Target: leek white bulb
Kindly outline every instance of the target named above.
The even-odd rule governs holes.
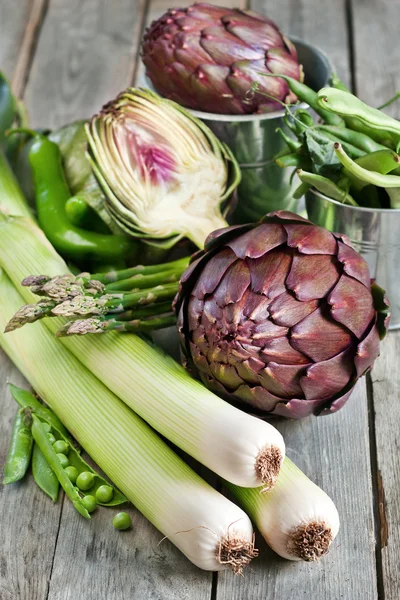
[[[266,541],[277,554],[289,560],[315,561],[327,553],[339,530],[339,516],[335,505],[329,496],[315,484],[308,479],[306,475],[286,457],[273,490],[265,494],[260,493],[260,489],[241,488],[227,484],[232,493],[252,519]]]
[[[181,237],[187,237],[202,249],[206,236],[214,230],[227,225],[221,212],[240,179],[240,171],[231,153],[204,124],[174,102],[159,97],[149,90],[138,90],[131,88],[122,93],[115,101],[108,104],[86,126],[92,168],[106,196],[106,207],[113,218],[126,233],[169,248]]]

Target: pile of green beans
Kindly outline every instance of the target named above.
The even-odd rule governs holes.
[[[282,76],[300,101],[306,102],[317,114],[317,121],[303,109],[288,112],[285,122],[295,137],[290,137],[281,129],[277,130],[285,142],[286,148],[275,157],[275,163],[282,167],[294,167],[302,183],[294,193],[294,198],[299,198],[312,188],[335,200],[345,204],[380,209],[400,209],[400,122],[382,112],[365,104],[350,92],[334,73],[331,80],[331,87],[316,92],[305,85],[287,76]],[[400,95],[396,94],[393,99],[382,106],[385,107]]]
[[[9,484],[24,478],[30,464],[34,479],[39,488],[51,498],[53,502],[57,502],[60,485],[75,508],[83,517],[88,518],[98,505],[112,507],[128,502],[126,497],[116,489],[91,467],[81,456],[70,435],[56,415],[29,392],[9,383],[10,393],[19,406],[14,423],[9,449],[5,466],[3,484]]]

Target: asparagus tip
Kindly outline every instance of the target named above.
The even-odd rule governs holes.
[[[45,284],[46,282],[50,280],[50,277],[46,275],[30,275],[22,280],[21,285],[26,287],[37,286],[41,286]]]
[[[72,321],[67,323],[57,331],[56,336],[61,337],[73,335],[83,335],[95,333],[102,333],[107,327],[107,323],[102,321],[98,318],[89,318],[87,319],[83,319]]]
[[[328,552],[331,543],[333,539],[331,528],[324,522],[311,521],[298,526],[293,530],[289,536],[287,547],[288,552],[294,556],[306,562],[316,561]]]
[[[283,460],[283,455],[280,449],[276,446],[268,446],[261,450],[257,457],[255,467],[256,473],[258,477],[262,482],[264,487],[261,491],[265,492],[271,489],[275,484],[278,477]]]
[[[258,551],[255,547],[255,536],[251,541],[237,537],[230,537],[229,534],[220,540],[218,552],[218,560],[220,564],[229,565],[235,574],[242,575],[244,566],[245,567],[250,563],[252,559],[258,556]]]

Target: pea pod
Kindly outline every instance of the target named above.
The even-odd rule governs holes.
[[[32,457],[32,473],[35,481],[39,488],[51,498],[56,503],[58,498],[59,488],[60,485],[56,475],[49,465],[38,445],[35,442]]]
[[[3,484],[9,484],[17,481],[23,478],[29,466],[32,452],[33,441],[30,424],[27,421],[29,417],[24,412],[19,410],[16,414],[14,421],[9,449],[5,465]]]
[[[338,73],[333,72],[330,79],[330,86],[340,90],[351,93],[349,89],[340,79],[337,74]]]
[[[84,505],[78,492],[68,477],[65,471],[61,465],[55,452],[47,437],[47,434],[40,419],[36,415],[32,414],[32,434],[35,441],[48,464],[54,472],[59,482],[67,495],[70,499],[73,505],[80,514],[90,520],[90,516]]]
[[[374,135],[384,139],[388,136],[396,145],[400,140],[400,123],[395,119],[378,110],[367,105],[355,96],[351,94],[335,88],[322,88],[317,94],[317,103],[319,107],[342,117],[353,119],[352,126],[357,129],[357,123],[361,124],[362,128],[366,129]]]
[[[354,206],[358,206],[357,202],[352,197],[349,193],[342,189],[329,179],[320,175],[303,171],[298,169],[297,174],[301,181],[312,186],[325,195],[344,204],[348,204]]]
[[[268,74],[262,73],[262,75],[270,77],[278,77],[286,81],[290,89],[297,97],[299,101],[303,101],[313,108],[317,114],[323,118],[325,122],[334,125],[339,125],[343,124],[343,119],[339,116],[331,112],[324,109],[317,101],[317,93],[305,84],[289,76],[281,74]]]
[[[28,391],[9,383],[10,393],[21,408],[30,408],[38,416],[48,422],[51,426],[56,428],[65,438],[69,438],[69,433],[62,423],[54,413],[53,411],[41,404],[36,397]]]
[[[384,174],[374,171],[369,171],[368,169],[364,168],[351,159],[344,151],[340,143],[335,143],[334,146],[335,152],[340,161],[347,171],[358,179],[376,186],[386,188],[393,188],[400,187],[400,177],[395,175]]]

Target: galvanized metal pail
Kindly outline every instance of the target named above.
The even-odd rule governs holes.
[[[238,190],[238,205],[233,218],[234,222],[242,222],[257,221],[268,212],[279,209],[296,210],[296,202],[293,198],[293,191],[299,181],[291,182],[292,170],[278,167],[273,161],[273,157],[285,147],[285,143],[276,131],[277,126],[289,133],[283,119],[285,110],[259,115],[224,115],[190,110],[193,114],[205,122],[220,140],[226,143],[231,149],[238,161],[242,171],[242,181]],[[303,65],[306,84],[317,91],[327,84],[333,68],[328,58],[320,49],[297,38],[291,38],[298,52],[299,62]],[[300,104],[295,107],[307,108],[307,104]]]
[[[355,249],[363,255],[369,265],[371,276],[380,286],[386,290],[391,306],[391,315],[390,329],[400,329],[400,209],[375,209],[345,205],[333,200],[314,190],[310,190],[306,196],[306,207],[309,219],[314,223],[330,230],[347,235],[353,244]]]

